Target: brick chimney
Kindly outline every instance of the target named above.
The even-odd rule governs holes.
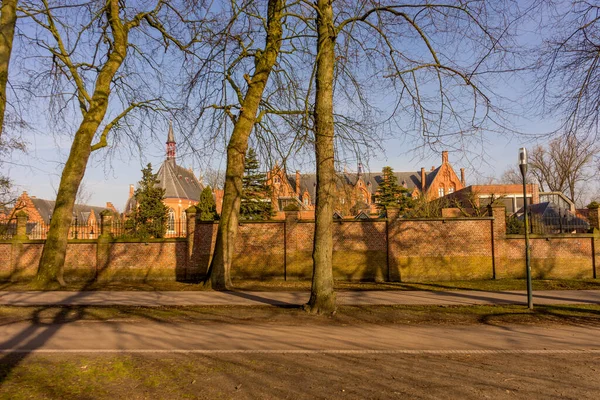
[[[460,169],[461,179],[461,184],[464,186],[462,187],[466,187],[465,176],[465,169],[463,168]]]
[[[421,168],[421,190],[424,194],[426,187],[426,177],[425,168]]]
[[[433,172],[435,170],[435,166],[432,166],[430,172]]]
[[[296,197],[299,198],[300,198],[300,171],[298,170],[296,170],[296,175],[295,179],[296,187],[295,189],[296,193]]]
[[[134,185],[132,184],[130,184],[129,193],[129,198],[132,198],[134,194],[135,190]]]
[[[449,162],[448,159],[448,151],[442,151],[442,164],[447,164]]]

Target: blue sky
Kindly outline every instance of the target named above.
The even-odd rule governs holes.
[[[531,148],[535,143],[526,135],[542,135],[559,127],[557,119],[536,115],[530,112],[530,99],[523,93],[529,76],[525,75],[511,80],[497,83],[496,92],[513,100],[511,109],[516,110],[508,122],[516,130],[525,135],[500,135],[496,133],[486,132],[462,151],[450,151],[450,161],[456,171],[464,167],[467,172],[467,184],[484,183],[491,177],[499,177],[508,167],[516,164],[518,148],[525,146]],[[118,209],[122,209],[127,199],[130,184],[136,184],[141,176],[140,170],[149,162],[157,169],[165,157],[165,144],[170,116],[166,115],[155,124],[142,128],[146,141],[141,148],[122,148],[110,159],[106,160],[107,149],[102,149],[92,154],[84,179],[85,199],[90,205],[102,205],[111,201]],[[59,182],[62,166],[69,152],[70,134],[53,132],[43,121],[44,116],[40,114],[35,117],[38,122],[35,131],[25,131],[23,136],[28,145],[28,152],[24,154],[14,154],[11,160],[3,165],[3,169],[15,183],[16,189],[41,198],[54,199]],[[440,164],[442,147],[434,151],[426,149],[416,150],[413,142],[394,139],[381,144],[383,151],[375,154],[367,161],[370,171],[380,171],[383,166],[390,165],[397,171],[416,171],[423,167],[427,169]],[[191,168],[198,177],[208,165],[216,169],[224,169],[225,160],[222,152],[193,153],[181,143],[185,133],[175,124],[175,134],[178,141],[178,164]],[[525,26],[520,40],[527,45],[535,44],[540,39],[532,26]],[[356,170],[356,160],[346,163],[349,170]],[[304,164],[299,168],[303,172],[314,172]],[[292,161],[290,167],[295,169],[298,164]],[[11,75],[18,75],[20,71],[11,71]]]

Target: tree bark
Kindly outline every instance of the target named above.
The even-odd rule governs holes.
[[[248,140],[254,126],[259,105],[270,74],[276,62],[281,47],[283,11],[285,4],[285,0],[269,0],[267,14],[268,18],[267,33],[264,51],[257,57],[255,71],[249,83],[246,94],[241,105],[241,112],[235,123],[233,131],[227,149],[227,161],[222,210],[217,235],[214,254],[209,269],[205,283],[209,284],[214,290],[226,290],[231,288],[231,267],[238,226],[239,212],[241,200],[245,155],[248,145]]]
[[[112,49],[107,60],[98,75],[88,110],[84,112],[83,120],[75,135],[68,159],[63,170],[49,230],[40,261],[37,276],[37,284],[43,288],[53,282],[58,282],[61,286],[65,285],[62,275],[66,252],[69,229],[72,221],[74,205],[78,189],[83,178],[92,149],[91,145],[93,138],[104,118],[107,110],[111,87],[111,82],[126,56],[128,39],[128,30],[123,27],[119,18],[119,6],[116,0],[109,0],[108,15],[114,40]]]
[[[16,12],[17,0],[2,0],[2,3],[0,11],[0,138],[1,140],[4,129],[4,119],[6,107],[6,88],[8,80],[8,72],[14,35],[14,31],[16,23]]]
[[[333,204],[335,185],[334,145],[333,92],[333,88],[335,57],[335,42],[336,38],[333,17],[332,0],[317,0],[318,11],[317,22],[318,37],[317,56],[315,106],[315,146],[317,181],[315,220],[315,229],[313,251],[313,274],[310,299],[305,308],[308,312],[319,314],[335,312],[336,307],[336,298],[333,286],[332,257],[333,251],[332,229],[333,225]]]

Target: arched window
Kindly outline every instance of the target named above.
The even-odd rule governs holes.
[[[452,183],[448,190],[448,194],[453,193],[455,191],[455,187],[454,183]]]
[[[441,186],[440,188],[439,186],[438,193],[438,197],[443,197],[445,195],[445,191],[443,186]]]
[[[168,214],[167,231],[171,233],[173,233],[175,230],[175,213],[173,209],[171,208],[169,208]]]
[[[185,211],[184,210],[181,214],[181,218],[180,220],[181,224],[181,228],[180,228],[182,235],[185,235],[187,231],[186,228],[187,230],[186,220],[187,216]]]

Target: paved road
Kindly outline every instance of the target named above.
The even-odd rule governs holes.
[[[28,306],[41,305],[119,305],[142,306],[239,305],[243,306],[254,305],[301,305],[309,300],[309,292],[246,292],[242,291],[226,292],[201,291],[195,292],[150,292],[134,291],[122,292],[117,291],[63,292],[57,291],[47,292],[26,291],[22,292],[0,292],[0,305]],[[495,292],[471,291],[347,291],[337,292],[339,305],[469,305],[488,304],[526,304],[526,291],[515,291]],[[542,305],[555,304],[600,304],[600,291],[588,290],[559,290],[555,291],[534,291],[534,304]]]
[[[380,351],[385,352],[423,352],[489,351],[496,352],[515,351],[554,352],[575,351],[600,352],[600,327],[588,326],[499,326],[485,325],[463,326],[428,326],[376,325],[370,324],[349,326],[321,325],[294,326],[270,324],[237,325],[231,324],[169,324],[153,322],[140,323],[79,321],[65,324],[46,324],[16,323],[0,326],[1,350],[37,351],[142,352],[175,352],[179,351],[214,352],[242,351],[253,352],[337,352],[341,351],[358,352]]]

